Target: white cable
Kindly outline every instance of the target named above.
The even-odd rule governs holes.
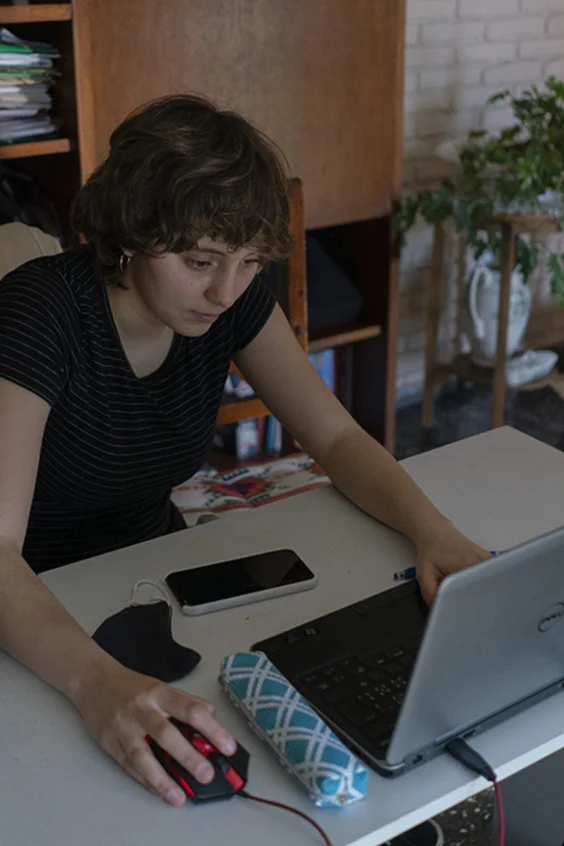
[[[130,605],[136,604],[136,595],[139,588],[143,586],[150,586],[156,589],[162,598],[170,605],[170,600],[164,588],[158,583],[149,579],[141,579],[135,583],[132,589],[130,599]],[[150,601],[155,602],[160,600],[153,597]]]

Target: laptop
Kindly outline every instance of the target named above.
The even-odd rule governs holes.
[[[341,737],[365,761],[382,775],[397,776],[440,754],[448,742],[457,737],[470,738],[564,688],[564,528],[444,579],[429,614],[415,583],[410,581],[256,644],[253,649],[263,651]]]

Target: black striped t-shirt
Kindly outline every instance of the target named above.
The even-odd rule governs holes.
[[[0,283],[0,375],[45,399],[51,408],[44,436],[36,485],[24,547],[24,558],[38,572],[156,537],[185,527],[182,518],[170,501],[171,488],[193,475],[201,467],[212,436],[229,364],[234,353],[250,343],[266,323],[275,301],[267,284],[258,276],[231,309],[222,314],[203,336],[193,338],[175,335],[167,358],[156,372],[142,379],[135,376],[125,354],[111,314],[105,286],[96,273],[91,249],[80,247],[55,256],[39,258],[8,274]]]

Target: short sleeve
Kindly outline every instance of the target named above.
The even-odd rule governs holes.
[[[70,352],[69,337],[73,330],[74,314],[74,300],[63,277],[52,265],[52,260],[40,258],[25,265],[10,273],[0,281],[0,376],[34,393],[43,399],[51,406],[55,404],[68,379],[70,368]]]
[[[258,274],[249,287],[235,304],[234,346],[233,353],[244,349],[259,333],[267,322],[276,304],[276,299],[263,274]]]

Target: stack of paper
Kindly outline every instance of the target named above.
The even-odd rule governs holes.
[[[53,60],[59,57],[59,53],[53,46],[39,42],[25,41],[18,38],[5,28],[0,28],[0,143],[4,144],[31,140],[44,136],[54,136],[58,128],[57,124],[50,115],[52,101],[49,90],[57,74],[53,69]]]

